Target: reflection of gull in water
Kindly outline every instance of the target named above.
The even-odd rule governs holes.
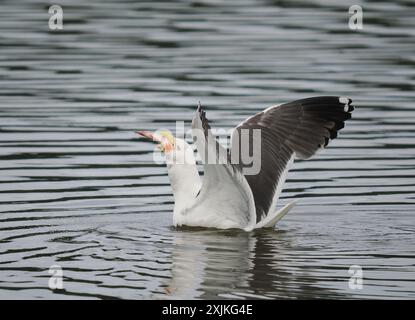
[[[334,297],[335,293],[325,288],[318,287],[316,283],[320,278],[312,275],[313,271],[305,260],[308,256],[301,256],[301,248],[291,243],[287,233],[264,230],[248,233],[236,230],[223,231],[207,230],[191,230],[187,229],[173,234],[171,277],[163,286],[163,290],[169,299],[184,299],[197,298],[206,299],[229,298],[297,298]],[[298,256],[292,257],[292,251],[299,252]],[[309,252],[311,248],[304,248],[304,252]]]
[[[249,271],[252,267],[256,237],[250,237],[246,232],[223,232],[221,233],[213,231],[183,231],[174,235],[173,251],[172,258],[172,277],[165,291],[173,298],[179,298],[200,297],[205,293],[201,290],[207,282],[211,286],[219,288],[226,287],[230,289],[239,286],[247,286],[249,281]],[[226,277],[222,276],[226,273]]]
[[[325,96],[299,100],[269,108],[245,120],[234,129],[232,136],[232,145],[229,153],[215,140],[210,131],[210,127],[205,114],[200,105],[192,122],[193,138],[204,163],[204,171],[203,182],[199,175],[193,150],[183,139],[176,138],[168,132],[154,133],[146,131],[137,131],[141,135],[159,143],[160,149],[165,153],[169,176],[175,200],[173,216],[174,225],[209,227],[224,229],[238,228],[248,231],[261,228],[272,228],[286,214],[293,204],[289,204],[275,212],[275,205],[284,184],[289,167],[294,159],[307,159],[326,146],[330,140],[337,137],[337,132],[344,127],[344,122],[350,118],[353,108],[351,99],[343,97]],[[253,162],[247,165],[235,159],[240,160],[253,152]],[[247,168],[255,163],[259,164],[253,172]]]

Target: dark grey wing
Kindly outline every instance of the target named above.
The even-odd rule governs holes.
[[[275,198],[281,190],[290,161],[294,158],[305,159],[309,158],[328,144],[330,140],[337,137],[337,132],[344,127],[344,122],[351,118],[351,113],[354,109],[349,98],[332,96],[321,96],[298,100],[277,106],[271,107],[249,118],[236,127],[232,135],[232,143],[231,154],[232,162],[236,159],[241,159],[241,151],[244,146],[252,153],[255,147],[252,142],[254,129],[261,129],[261,152],[256,155],[260,159],[254,159],[261,162],[261,169],[257,175],[244,174],[251,188],[255,202],[257,219],[258,223],[269,211]],[[249,142],[240,143],[244,129],[250,136]],[[238,163],[241,169],[249,167],[249,165]],[[234,158],[234,153],[238,153],[238,157]]]

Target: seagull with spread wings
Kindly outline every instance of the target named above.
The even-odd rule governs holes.
[[[354,109],[349,98],[333,96],[323,96],[304,99],[270,107],[245,120],[234,129],[231,139],[231,147],[229,152],[225,149],[213,138],[207,118],[200,105],[192,122],[192,133],[198,153],[205,155],[214,155],[214,161],[204,161],[204,176],[200,178],[193,149],[185,140],[177,138],[167,131],[156,133],[145,131],[136,131],[140,135],[159,143],[159,148],[165,155],[170,180],[175,200],[173,222],[175,226],[192,226],[225,229],[235,228],[249,231],[259,228],[273,228],[280,219],[293,207],[294,203],[290,203],[278,210],[274,210],[291,164],[296,159],[308,159],[321,149],[326,147],[331,139],[337,138],[337,132],[344,127],[345,121],[351,118],[351,113]],[[252,175],[245,172],[243,163],[232,163],[231,158],[248,144],[248,150],[252,151],[255,143],[260,144],[259,153],[260,171]],[[260,141],[254,139],[241,143],[242,131],[261,130]]]

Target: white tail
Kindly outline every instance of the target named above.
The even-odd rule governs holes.
[[[257,223],[254,229],[263,228],[273,228],[288,212],[294,206],[296,202],[291,202],[283,207],[283,208],[277,211],[276,213],[267,215],[264,219]]]

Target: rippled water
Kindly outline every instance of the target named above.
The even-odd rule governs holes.
[[[135,1],[72,1],[64,6],[64,31],[48,31],[48,4],[43,1],[2,1],[0,19],[0,298],[28,298],[343,298],[415,298],[415,142],[415,20],[415,7],[413,1],[362,1],[365,29],[356,31],[348,29],[349,1],[264,1],[244,0],[228,2],[216,1],[141,2]],[[204,104],[213,127],[231,128],[248,116],[270,105],[307,97],[326,94],[351,96],[357,106],[354,117],[328,149],[308,161],[297,162],[290,173],[279,206],[297,198],[298,204],[275,231],[245,232],[184,229],[171,228],[173,200],[165,168],[152,162],[153,145],[134,137],[134,129],[174,129],[175,121],[180,120],[189,125],[198,99]],[[348,287],[350,265],[360,265],[363,269],[363,290],[353,290]],[[62,266],[64,289],[52,291],[48,286],[51,265]]]

